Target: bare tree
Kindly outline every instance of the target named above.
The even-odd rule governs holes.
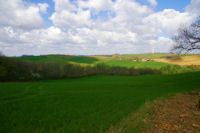
[[[177,35],[173,37],[173,39],[176,43],[177,44],[173,47],[172,51],[178,53],[185,53],[197,51],[197,50],[200,51],[200,16],[196,21],[189,26],[188,27],[182,26],[179,30]],[[200,96],[197,104],[197,108],[200,109]]]
[[[184,26],[180,28],[179,29],[178,33],[177,35],[173,37],[173,39],[176,43],[177,44],[173,47],[172,51],[176,53],[185,53],[192,52],[198,50],[200,50],[200,22],[200,18],[195,22],[193,23],[189,26],[188,27]]]

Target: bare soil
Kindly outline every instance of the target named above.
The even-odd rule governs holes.
[[[151,110],[154,112],[153,117],[149,115],[144,119],[144,123],[148,124],[149,122],[152,126],[148,126],[146,129],[142,129],[143,131],[141,132],[150,133],[200,133],[200,110],[198,109],[199,95],[198,93],[192,93],[190,94],[179,94],[169,99],[162,99],[156,100],[156,104],[153,105]]]

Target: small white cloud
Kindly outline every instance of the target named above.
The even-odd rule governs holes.
[[[155,7],[157,5],[157,1],[155,0],[147,0],[150,4],[151,6]]]
[[[55,4],[55,10],[56,12],[60,12],[64,10],[73,11],[77,9],[75,5],[69,2],[71,1],[67,0],[53,0]]]
[[[46,3],[39,3],[38,5],[40,10],[42,13],[46,13],[47,12],[48,4]]]
[[[109,10],[113,8],[114,2],[113,4],[112,0],[89,0],[87,1],[80,1],[79,3],[79,7],[84,8],[88,8],[94,12],[98,13],[99,11],[104,10]]]

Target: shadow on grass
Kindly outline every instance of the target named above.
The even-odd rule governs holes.
[[[164,58],[167,59],[169,61],[174,62],[178,61],[182,61],[182,58],[179,56],[169,56]]]
[[[93,57],[88,57],[80,56],[76,56],[78,57],[74,57],[68,60],[70,61],[78,63],[81,63],[92,64],[98,61],[98,59]]]
[[[22,60],[27,61],[41,61],[46,59],[48,57],[46,56],[24,56],[22,57],[21,57],[16,58]]]

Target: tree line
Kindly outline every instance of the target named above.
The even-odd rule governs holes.
[[[133,76],[147,74],[160,74],[162,73],[158,70],[154,70],[149,68],[141,69],[130,68],[120,67],[111,67],[107,66],[104,64],[99,64],[92,66],[83,66],[75,64],[72,64],[68,63],[64,65],[60,65],[55,63],[39,63],[27,61],[23,61],[18,59],[6,57],[1,56],[3,57],[0,57],[0,81],[28,81],[41,80],[52,79],[71,78],[75,78],[94,75],[128,75]]]

